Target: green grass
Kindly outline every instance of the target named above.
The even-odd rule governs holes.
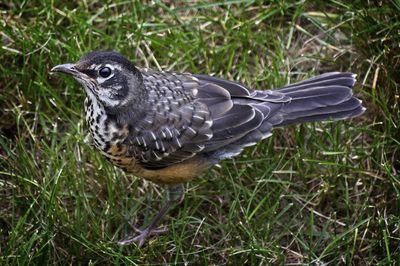
[[[271,1],[226,1],[171,4],[155,1],[142,4],[138,1],[106,1],[44,1],[10,1],[1,3],[0,96],[0,265],[92,264],[127,264],[315,264],[394,265],[400,263],[400,167],[399,158],[400,132],[399,127],[400,1]],[[83,117],[84,90],[70,78],[49,75],[49,69],[56,64],[76,61],[82,54],[94,50],[117,50],[140,66],[158,69],[210,74],[236,80],[256,89],[271,89],[327,71],[351,71],[359,75],[355,93],[362,98],[367,109],[364,115],[351,121],[311,124],[275,130],[273,137],[248,150],[233,160],[226,160],[186,186],[187,192],[184,201],[168,215],[162,224],[171,226],[169,233],[151,240],[144,248],[118,246],[115,242],[130,232],[127,219],[138,224],[147,223],[163,202],[163,188],[122,172],[106,162],[87,140],[87,130]]]

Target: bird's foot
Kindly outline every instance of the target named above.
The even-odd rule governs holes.
[[[161,228],[156,228],[160,221],[170,208],[175,202],[182,199],[183,187],[182,183],[174,186],[169,187],[168,194],[168,199],[166,203],[162,207],[158,213],[153,218],[149,226],[148,226],[143,230],[141,230],[132,225],[131,226],[138,234],[134,236],[129,237],[119,241],[118,244],[123,245],[128,245],[134,242],[136,242],[139,247],[143,246],[147,238],[152,235],[158,235],[167,232],[167,227]]]
[[[130,226],[138,233],[136,234],[128,237],[119,241],[118,242],[119,245],[129,245],[133,243],[137,243],[138,247],[142,247],[146,241],[148,237],[149,237],[153,235],[160,235],[167,232],[168,231],[167,227],[154,228],[148,227],[142,230],[132,225]]]

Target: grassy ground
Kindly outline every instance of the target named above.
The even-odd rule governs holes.
[[[108,4],[95,1],[1,1],[0,99],[0,265],[53,264],[223,264],[317,264],[392,265],[400,263],[399,131],[400,1],[273,1],[269,4],[258,1],[220,1],[213,4],[198,2],[177,4],[172,1],[142,4],[138,1],[112,1]],[[186,196],[180,207],[173,210],[163,223],[171,225],[169,233],[151,241],[143,248],[119,246],[114,242],[130,232],[126,217],[132,217],[137,224],[147,223],[162,203],[163,188],[126,174],[111,166],[87,141],[87,130],[83,117],[84,91],[71,79],[50,76],[49,69],[56,64],[76,61],[84,52],[98,49],[119,51],[134,61],[136,65],[169,70],[211,74],[239,81],[256,89],[274,88],[326,71],[351,71],[359,75],[355,93],[361,97],[368,110],[362,117],[343,122],[311,124],[275,130],[273,137],[247,150],[237,158],[225,161],[188,185]]]

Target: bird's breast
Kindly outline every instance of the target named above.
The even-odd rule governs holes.
[[[123,143],[129,133],[128,126],[126,125],[119,125],[108,116],[104,108],[100,105],[93,99],[87,98],[85,101],[85,114],[86,121],[94,143],[94,146],[102,152],[106,156],[111,158],[116,157],[121,157],[125,155],[127,149]]]
[[[195,177],[210,166],[208,162],[201,157],[195,157],[180,163],[169,166],[159,169],[147,169],[138,160],[132,150],[127,143],[130,143],[125,141],[128,137],[132,138],[128,125],[119,125],[109,117],[103,107],[93,100],[88,97],[85,102],[85,107],[86,119],[95,147],[111,162],[116,166],[128,172],[130,172],[138,176],[160,184],[173,184],[185,182]]]

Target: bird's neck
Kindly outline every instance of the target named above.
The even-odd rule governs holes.
[[[147,101],[147,94],[134,99],[123,108],[116,109],[114,108],[111,110],[107,108],[100,102],[97,99],[93,94],[88,93],[85,102],[85,118],[94,143],[97,148],[102,151],[107,152],[111,145],[115,144],[117,142],[123,142],[128,134],[124,135],[121,135],[122,129],[129,132],[129,130],[139,124],[146,115],[148,111],[145,107],[148,106]]]
[[[128,81],[127,87],[129,88],[129,92],[126,96],[117,106],[109,108],[106,106],[103,107],[108,116],[116,121],[116,123],[130,126],[134,125],[144,117],[148,111],[149,106],[148,103],[149,94],[146,88],[142,82],[138,82],[132,78],[133,81],[130,84]]]

